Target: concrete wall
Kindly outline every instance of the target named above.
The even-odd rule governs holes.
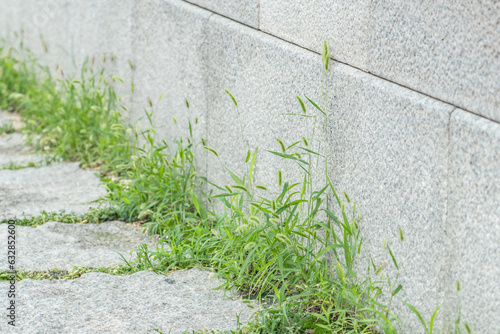
[[[149,96],[155,104],[154,121],[162,138],[171,139],[186,134],[187,116],[199,118],[196,135],[207,139],[207,144],[219,151],[222,160],[232,170],[241,171],[247,147],[240,137],[242,131],[252,147],[262,150],[256,172],[258,183],[275,187],[277,169],[287,170],[287,178],[296,178],[300,171],[265,153],[263,149],[278,149],[277,137],[289,144],[306,131],[303,120],[282,114],[301,111],[294,96],[304,94],[316,101],[321,99],[323,77],[320,52],[324,39],[329,42],[332,55],[331,66],[325,78],[329,173],[338,190],[347,192],[356,203],[362,222],[366,255],[372,256],[376,263],[391,262],[381,244],[385,237],[391,245],[401,267],[401,282],[404,287],[394,303],[394,310],[404,323],[403,333],[423,333],[415,316],[398,301],[402,299],[415,305],[427,320],[437,306],[442,304],[438,326],[453,322],[457,304],[455,281],[460,279],[462,316],[478,333],[497,333],[500,314],[500,142],[500,3],[496,1],[372,1],[306,0],[214,1],[193,0],[87,1],[68,0],[22,1],[0,0],[0,35],[28,26],[43,34],[50,50],[46,54],[35,33],[26,42],[52,66],[58,63],[71,69],[71,57],[77,63],[86,55],[116,54],[113,69],[127,80],[134,79],[137,94],[129,95],[130,87],[123,87],[132,122],[142,117]],[[225,182],[225,175],[213,154],[202,154],[200,161],[201,171],[214,181]],[[224,89],[229,90],[238,100],[240,117],[245,127],[241,130],[236,110]],[[405,242],[398,242],[398,226],[405,232]],[[43,23],[39,17],[44,12],[52,18]],[[187,111],[184,102],[187,97],[192,107]],[[135,71],[129,70],[128,59],[134,63]]]

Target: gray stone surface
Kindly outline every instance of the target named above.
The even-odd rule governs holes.
[[[389,1],[305,1],[267,0],[261,2],[260,25],[262,30],[315,51],[320,51],[324,40],[328,41],[334,58],[403,85],[495,120],[500,121],[500,77],[500,31],[498,23],[500,16],[500,2],[493,0],[478,2],[465,2],[449,3],[445,1],[427,1],[421,2],[393,0]]]
[[[330,52],[334,59],[341,61],[366,70],[369,62],[370,23],[370,0],[329,0],[307,1],[265,0],[260,3],[260,29],[264,31],[314,51],[321,53],[324,41],[328,41]]]
[[[69,45],[69,28],[70,20],[67,14],[67,7],[69,0],[48,0],[44,1],[30,0],[25,0],[17,3],[18,19],[18,25],[15,30],[23,29],[23,42],[25,47],[31,50],[42,65],[46,65],[55,72],[56,66],[59,65],[64,69],[66,76],[70,74],[71,55]],[[19,41],[12,44],[16,47],[19,46]]]
[[[224,297],[224,290],[211,290],[223,282],[211,278],[212,273],[196,269],[186,271],[178,271],[166,276],[144,271],[128,276],[114,276],[102,273],[88,273],[75,280],[38,281],[29,279],[18,282],[15,287],[19,293],[16,300],[18,320],[15,330],[7,327],[6,321],[0,322],[1,332],[14,333],[93,333],[155,333],[154,328],[166,333],[179,334],[186,330],[192,331],[203,328],[226,330],[236,329],[236,315],[240,313],[240,321],[246,323],[254,311],[240,300],[234,300],[228,296]],[[6,293],[2,293],[2,309],[7,307]],[[7,283],[1,283],[0,289],[7,291]]]
[[[479,1],[459,1],[455,3],[428,0],[423,2],[393,0],[389,1],[373,1],[371,12],[371,46],[369,71],[388,79],[467,109],[500,122],[500,2],[495,0]]]
[[[234,184],[224,167],[229,169],[242,177],[245,171],[244,162],[248,148],[246,140],[252,150],[258,147],[260,151],[255,170],[255,183],[264,185],[274,192],[278,189],[277,178],[278,169],[282,169],[284,180],[295,181],[303,179],[302,170],[295,164],[267,152],[264,150],[281,151],[280,145],[275,139],[279,138],[288,146],[306,135],[306,120],[310,120],[308,133],[312,133],[312,120],[301,117],[284,115],[291,113],[299,114],[302,112],[295,95],[301,95],[307,104],[310,115],[319,115],[303,96],[303,93],[319,103],[322,69],[321,60],[319,56],[260,33],[252,29],[218,16],[213,16],[210,21],[206,52],[207,72],[207,97],[209,104],[207,115],[207,145],[218,151],[221,162],[211,153],[207,154],[208,177],[219,184]],[[230,98],[225,92],[225,88],[234,96],[238,103],[237,109]],[[317,135],[323,123],[318,118]],[[317,142],[313,142],[313,147],[317,149]]]
[[[15,0],[0,0],[0,42],[2,39],[6,39],[12,34],[14,30],[18,29],[19,24],[18,5],[20,3]]]
[[[27,168],[15,170],[0,170],[0,211],[3,218],[22,217],[24,213],[27,217],[37,215],[45,211],[50,212],[64,209],[68,213],[72,211],[78,214],[83,214],[92,206],[96,208],[97,204],[91,203],[107,193],[100,185],[100,181],[93,170],[81,170],[78,163],[60,163],[38,168]]]
[[[459,280],[461,287],[459,296],[463,319],[478,333],[497,333],[500,329],[498,322],[500,318],[500,204],[500,125],[458,109],[452,115],[450,131],[450,161],[448,203],[448,221],[446,231],[454,250],[453,259],[449,275],[455,280]],[[452,285],[449,297],[457,296]],[[451,305],[458,306],[457,299],[451,298]],[[456,313],[450,315],[456,317]]]
[[[20,165],[25,166],[31,163],[38,165],[42,163],[44,159],[43,155],[38,154],[34,154],[30,148],[25,145],[25,136],[19,133],[11,133],[13,134],[0,135],[0,169],[8,167],[14,165]]]
[[[186,1],[208,9],[221,15],[232,19],[255,28],[259,28],[259,8],[262,4],[261,3],[266,1],[252,0],[186,0]]]
[[[444,289],[454,281],[445,274],[452,250],[447,247],[445,236],[447,205],[448,131],[450,113],[453,107],[358,71],[348,66],[338,64],[334,68],[330,89],[332,93],[328,131],[329,149],[329,174],[338,193],[346,192],[355,203],[358,217],[363,217],[359,224],[364,240],[359,272],[365,272],[368,264],[365,260],[372,257],[376,266],[387,263],[385,274],[389,274],[394,284],[396,269],[387,250],[383,248],[383,240],[387,239],[401,270],[398,284],[402,284],[403,288],[392,303],[392,308],[404,325],[403,333],[419,333],[422,329],[417,318],[400,300],[404,300],[414,305],[426,319],[430,319],[433,312],[446,298]],[[399,242],[398,227],[404,231],[404,243]],[[443,326],[443,318],[438,318],[437,327]],[[390,292],[385,291],[386,299]]]
[[[23,126],[20,115],[19,114],[0,109],[0,127],[7,126],[11,126],[17,131],[22,130]]]
[[[96,68],[105,67],[107,73],[121,78],[125,83],[116,82],[115,87],[125,106],[131,109],[131,91],[132,71],[128,63],[132,58],[133,1],[129,0],[99,1],[95,0],[87,1],[79,1],[69,0],[67,14],[70,19],[68,27],[70,53],[73,60],[71,72],[79,73],[86,56],[90,61],[95,58]]]
[[[132,123],[140,120],[142,130],[150,127],[144,110],[155,110],[152,117],[159,140],[165,139],[170,145],[182,135],[185,139],[189,134],[187,121],[191,120],[194,138],[199,141],[201,137],[206,138],[206,114],[207,106],[204,71],[205,60],[203,51],[206,46],[205,35],[209,18],[211,14],[207,11],[181,1],[142,1],[135,4],[134,38],[133,45],[136,69],[134,79],[136,90],[134,96],[134,109],[130,119]],[[197,155],[202,162],[206,153],[202,149]],[[204,173],[205,167],[200,165],[200,173]],[[185,99],[189,101],[190,108],[186,108]],[[151,109],[148,98],[154,104]],[[194,124],[197,117],[199,124]],[[173,121],[174,116],[177,122]],[[175,149],[175,145],[170,146]]]
[[[146,243],[151,248],[154,244],[151,238],[143,235],[142,230],[129,224],[114,221],[100,224],[71,224],[56,222],[48,222],[38,227],[16,226],[16,269],[43,271],[54,269],[65,270],[71,270],[75,266],[97,267],[102,266],[106,267],[124,263],[119,253],[127,260],[133,259],[135,255],[131,256],[130,252],[136,249],[139,244]],[[0,244],[3,249],[7,249],[7,242],[8,229],[6,224],[1,224],[0,229]],[[1,260],[0,270],[8,270],[7,258]]]

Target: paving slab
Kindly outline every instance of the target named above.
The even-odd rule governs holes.
[[[0,110],[0,127],[5,126],[11,124],[14,129],[14,130],[18,131],[22,129],[24,127],[23,126],[20,115],[6,110]]]
[[[15,170],[0,170],[0,219],[6,219],[25,216],[29,217],[39,215],[44,211],[51,212],[57,212],[64,209],[68,212],[74,212],[79,215],[88,211],[90,207],[97,207],[98,205],[92,202],[98,199],[106,193],[94,171],[80,169],[78,161],[71,163],[60,163],[38,168],[27,168]]]
[[[0,169],[7,168],[10,166],[26,166],[31,163],[38,165],[42,164],[45,160],[44,156],[40,154],[35,154],[31,148],[25,145],[25,135],[18,133],[11,133],[13,134],[0,135]]]
[[[185,271],[178,271],[166,276],[147,271],[143,271],[127,276],[115,276],[103,273],[89,273],[72,280],[37,280],[27,279],[16,283],[16,289],[19,293],[16,300],[16,311],[17,317],[15,329],[8,325],[5,318],[0,323],[0,331],[10,333],[93,333],[156,333],[155,329],[172,334],[204,328],[218,330],[231,330],[236,328],[238,313],[241,322],[246,323],[255,310],[250,308],[240,300],[233,300],[229,294],[224,295],[224,290],[211,290],[223,283],[210,272],[197,269],[192,269]],[[1,307],[6,309],[8,301],[7,296],[8,283],[1,283],[0,288],[6,292],[1,294]]]
[[[54,269],[65,270],[71,270],[75,266],[97,267],[102,266],[110,266],[124,263],[119,253],[129,260],[133,257],[129,254],[139,245],[145,243],[151,248],[154,244],[152,238],[144,235],[141,229],[120,221],[113,221],[100,224],[72,224],[57,222],[48,222],[39,227],[15,226],[16,246],[16,269],[43,271]],[[8,224],[2,224],[0,228],[0,249],[7,249]],[[7,261],[3,257],[0,261],[0,270],[8,270]]]

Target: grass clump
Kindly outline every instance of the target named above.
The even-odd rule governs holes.
[[[22,115],[26,121],[24,131],[37,150],[70,161],[80,161],[84,167],[94,167],[103,166],[103,169],[109,169],[127,156],[129,143],[124,126],[121,121],[121,115],[117,110],[118,100],[112,83],[122,79],[106,75],[104,69],[99,69],[95,66],[95,59],[85,60],[78,78],[66,78],[63,70],[59,69],[60,76],[56,76],[46,67],[39,66],[33,55],[27,50],[21,44],[20,48],[0,48],[0,108],[12,107]]]

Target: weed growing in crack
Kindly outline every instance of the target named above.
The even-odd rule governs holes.
[[[295,162],[304,173],[299,181],[286,180],[281,171],[277,172],[279,190],[276,194],[268,191],[266,185],[254,184],[254,171],[260,153],[241,135],[248,151],[245,160],[245,173],[241,176],[229,171],[233,184],[219,185],[197,174],[195,159],[197,147],[201,146],[218,157],[216,149],[207,146],[204,140],[195,140],[191,131],[195,124],[189,123],[190,135],[173,143],[158,141],[153,127],[145,131],[125,127],[117,110],[119,102],[111,83],[122,81],[94,68],[94,60],[85,60],[79,78],[68,78],[60,68],[58,78],[45,68],[39,67],[27,50],[0,49],[0,107],[15,107],[27,121],[25,129],[38,150],[69,160],[81,160],[83,167],[97,168],[103,173],[108,192],[103,208],[92,210],[84,216],[63,213],[44,213],[38,217],[19,219],[20,225],[38,226],[50,220],[94,223],[118,219],[141,222],[150,233],[160,235],[160,242],[155,250],[150,250],[144,245],[137,250],[138,258],[116,269],[116,273],[129,273],[141,270],[153,270],[159,273],[194,267],[208,267],[226,280],[220,288],[229,289],[236,288],[248,298],[262,300],[264,308],[258,311],[251,323],[238,329],[236,333],[395,333],[399,320],[391,311],[392,299],[403,287],[398,283],[399,267],[389,244],[387,249],[398,272],[396,280],[381,280],[380,275],[387,264],[371,265],[366,275],[360,276],[355,265],[362,246],[362,221],[357,217],[354,204],[346,194],[338,194],[328,176],[326,137],[326,72],[329,66],[329,53],[326,44],[322,55],[324,70],[320,106],[307,97],[298,99],[300,110],[294,117],[303,117],[312,122],[304,135],[289,145],[277,138],[281,151],[267,151],[285,160]],[[416,309],[408,305],[421,321],[427,333],[432,333],[436,310],[428,326]],[[81,268],[72,273],[60,273],[62,278],[71,278],[96,269]],[[23,277],[47,278],[60,274],[42,273],[23,273]],[[380,299],[384,286],[391,292],[388,305],[381,304]],[[318,180],[323,162],[326,179]],[[461,329],[459,317],[453,332],[460,333]],[[151,126],[153,111],[145,113]],[[27,57],[13,57],[19,52],[26,52]],[[325,132],[317,135],[321,121]],[[236,108],[237,99],[227,91]],[[309,112],[304,101],[311,104],[313,112]],[[323,142],[317,140],[318,135],[325,138]]]

